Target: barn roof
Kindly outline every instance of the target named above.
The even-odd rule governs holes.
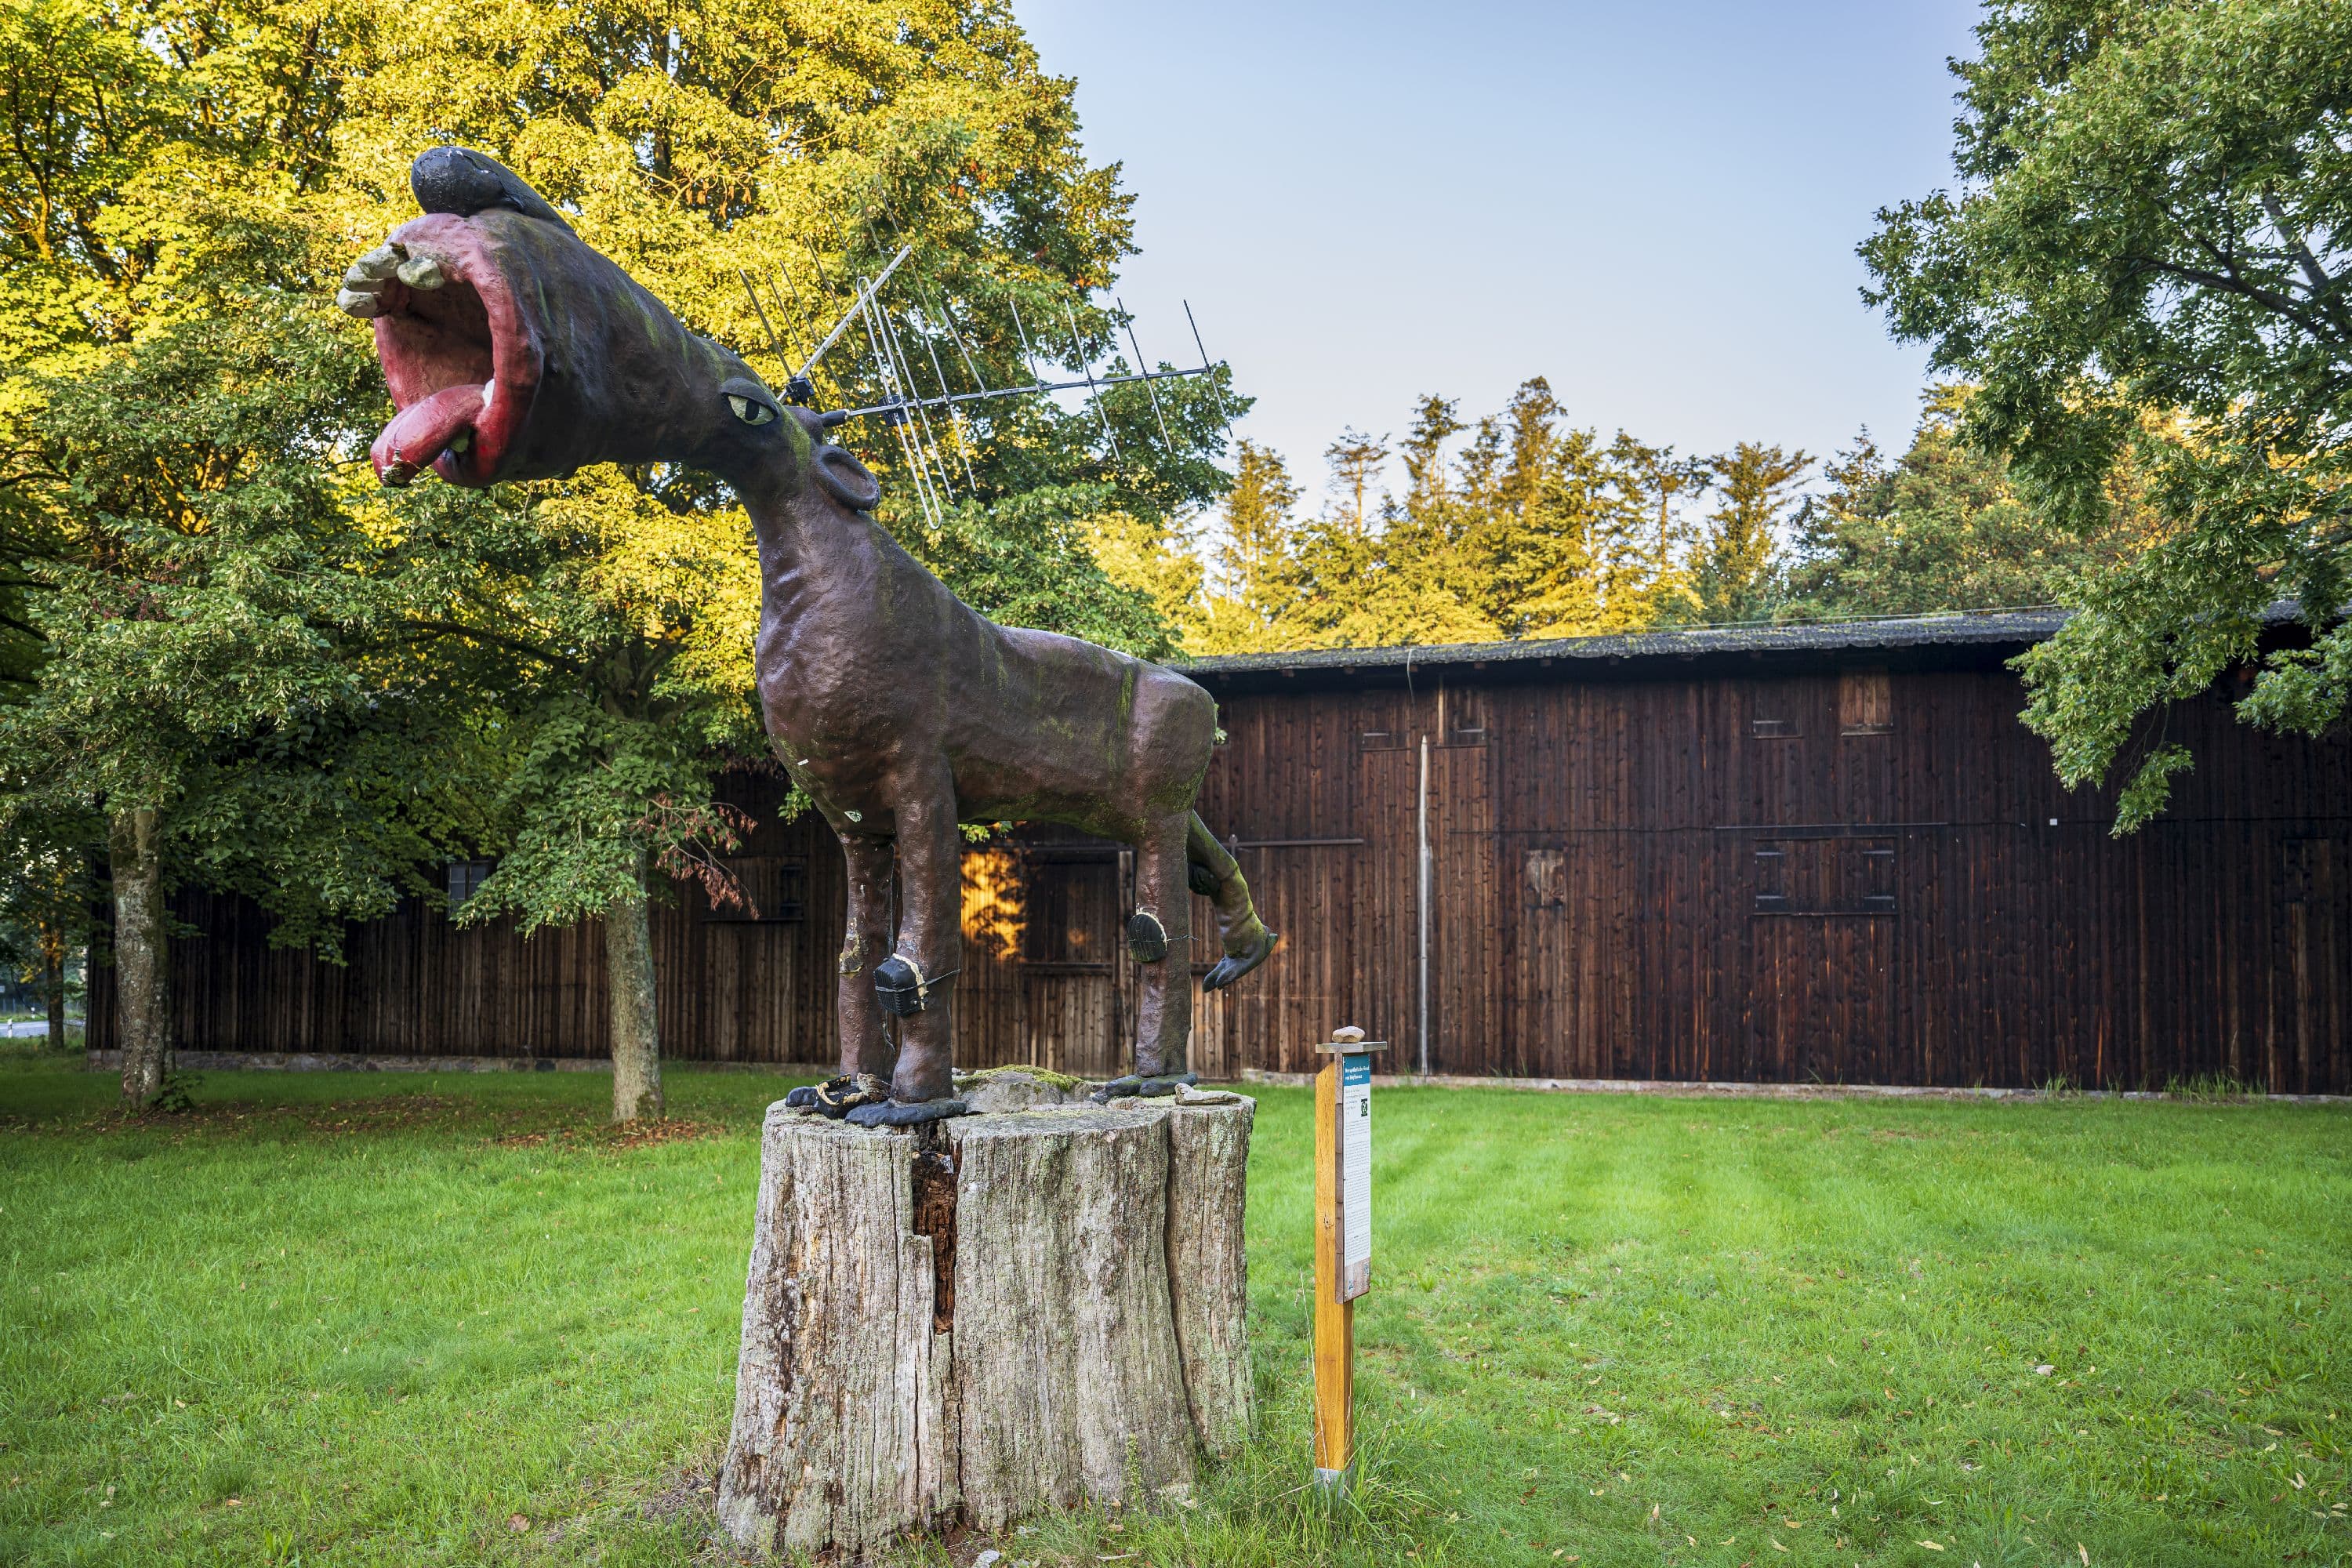
[[[1176,667],[1219,689],[1263,689],[1308,680],[1315,684],[1387,684],[1441,675],[1486,680],[1652,679],[1766,665],[1777,670],[1864,666],[1940,667],[1995,665],[2053,634],[2066,618],[2062,609],[1963,613],[1795,625],[1706,627],[1551,639],[1422,646],[1338,648],[1214,657],[1183,662]]]
[[[1181,662],[1175,667],[1219,691],[1267,690],[1315,686],[1402,685],[1425,677],[1498,682],[1664,679],[1744,672],[1797,673],[1843,668],[1939,669],[1995,668],[2059,630],[2070,612],[2047,608],[1963,612],[1792,625],[1704,627],[1556,639],[1309,650],[1214,657]],[[2293,600],[2269,605],[2262,619],[2274,633],[2301,613]]]

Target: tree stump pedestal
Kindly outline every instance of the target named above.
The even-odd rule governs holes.
[[[1130,1502],[1194,1477],[1197,1454],[1227,1454],[1247,1436],[1254,1416],[1245,1332],[1243,1222],[1252,1100],[1179,1105],[1167,1099],[970,1115],[905,1131],[868,1131],[772,1106],[767,1115],[731,1436],[718,1484],[719,1517],[739,1546],[858,1561],[902,1532],[1000,1527],[1024,1515],[1092,1500]]]

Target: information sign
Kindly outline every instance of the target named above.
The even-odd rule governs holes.
[[[1371,1247],[1370,1192],[1370,1121],[1371,1063],[1369,1055],[1345,1055],[1340,1060],[1339,1084],[1341,1248],[1339,1300],[1351,1300],[1368,1290]]]

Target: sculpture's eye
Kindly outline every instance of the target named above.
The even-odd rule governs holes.
[[[728,393],[726,400],[734,416],[740,421],[749,426],[759,426],[772,422],[777,416],[773,408],[746,396]]]

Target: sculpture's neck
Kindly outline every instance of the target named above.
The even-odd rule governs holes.
[[[728,476],[751,521],[756,534],[765,608],[770,616],[792,614],[817,597],[831,598],[854,593],[861,574],[854,562],[859,553],[845,536],[858,522],[813,500],[795,483],[796,476],[790,457],[762,464],[754,471]]]

